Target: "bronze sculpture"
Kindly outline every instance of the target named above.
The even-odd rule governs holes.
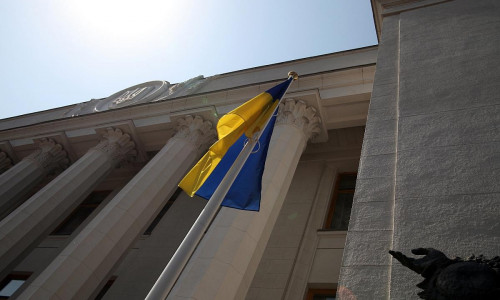
[[[481,255],[476,257],[474,255],[465,259],[458,257],[450,259],[441,251],[431,248],[419,248],[411,250],[414,255],[424,255],[424,257],[416,259],[405,256],[402,252],[390,251],[388,252],[403,265],[426,278],[416,286],[424,290],[418,293],[421,299],[434,300],[463,300],[476,299],[489,300],[500,299],[500,257],[497,256],[491,259],[487,259]]]

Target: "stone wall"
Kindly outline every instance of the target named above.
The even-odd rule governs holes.
[[[455,0],[384,17],[375,79],[363,148],[354,207],[349,230],[341,275],[342,299],[352,299],[352,294],[358,299],[417,299],[415,284],[421,281],[421,277],[390,259],[386,251],[392,248],[405,253],[416,247],[433,247],[441,250],[450,256],[467,256],[474,253],[492,256],[500,254],[500,222],[498,218],[500,211],[500,172],[500,132],[498,126],[500,119],[499,51],[500,43],[500,5],[497,0],[477,1]]]

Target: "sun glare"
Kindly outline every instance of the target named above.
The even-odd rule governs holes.
[[[174,24],[178,24],[181,18],[183,12],[179,4],[171,5],[171,1],[151,0],[140,1],[120,0],[87,0],[83,1],[65,1],[63,14],[67,21],[81,37],[92,43],[101,46],[108,44],[113,44],[115,49],[118,45],[125,46],[138,43],[152,41],[160,34],[168,34],[168,30],[174,30]]]

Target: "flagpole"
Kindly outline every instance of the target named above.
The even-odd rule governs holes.
[[[167,297],[180,274],[202,238],[205,232],[216,215],[223,200],[240,171],[256,145],[262,133],[270,121],[270,117],[259,132],[255,133],[254,135],[243,148],[215,191],[182,242],[146,297],[145,300],[163,300]],[[288,79],[292,78],[297,81],[298,74],[292,71],[288,73]],[[278,106],[291,85],[291,81],[280,100]]]

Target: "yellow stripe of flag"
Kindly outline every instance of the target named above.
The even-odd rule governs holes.
[[[227,151],[241,136],[244,132],[249,138],[255,132],[260,130],[274,110],[270,108],[276,107],[278,101],[273,102],[273,96],[266,92],[260,94],[223,116],[219,121],[217,125],[218,136],[219,140],[211,146],[207,152],[182,180],[179,185],[186,193],[192,197],[203,184],[219,163]]]

